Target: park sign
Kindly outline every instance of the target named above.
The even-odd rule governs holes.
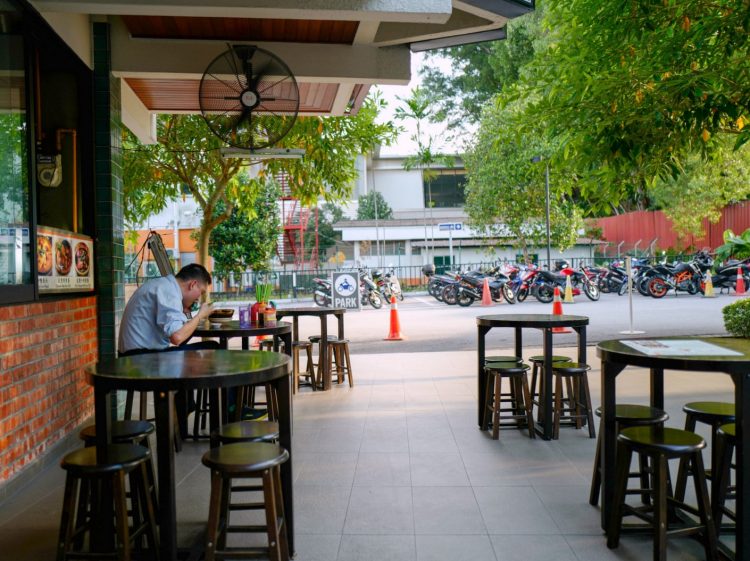
[[[463,223],[439,223],[438,226],[440,231],[459,231],[463,229]]]
[[[360,310],[359,286],[360,282],[359,277],[359,272],[353,271],[351,272],[338,272],[332,273],[332,307],[337,308],[344,308],[348,310]]]

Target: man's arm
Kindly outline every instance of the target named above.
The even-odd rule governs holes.
[[[201,322],[205,320],[213,312],[213,304],[203,303],[200,309],[195,316],[183,324],[183,326],[173,333],[170,337],[170,342],[174,345],[179,345],[186,341],[190,338]]]

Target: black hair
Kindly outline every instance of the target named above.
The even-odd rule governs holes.
[[[205,283],[207,285],[211,284],[212,281],[210,273],[202,265],[195,263],[184,266],[176,275],[176,278],[185,282],[195,280]]]

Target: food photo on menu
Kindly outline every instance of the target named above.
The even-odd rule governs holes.
[[[70,242],[65,239],[59,239],[55,244],[55,265],[58,275],[67,276],[71,270],[72,260],[72,250]]]
[[[76,244],[75,257],[75,268],[78,276],[84,276],[88,275],[90,267],[90,256],[88,246],[83,242],[79,242]]]
[[[37,238],[37,264],[38,274],[46,276],[51,274],[53,261],[52,243],[52,239],[50,236],[40,235]]]

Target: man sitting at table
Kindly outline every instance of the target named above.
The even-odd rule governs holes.
[[[201,322],[209,316],[213,309],[211,304],[203,303],[193,318],[188,317],[191,308],[206,291],[211,283],[211,276],[205,268],[198,264],[191,264],[182,268],[177,274],[151,279],[136,290],[126,305],[120,327],[118,346],[120,356],[159,352],[219,348],[218,342],[212,341],[186,343]],[[187,433],[187,414],[195,408],[191,395],[188,404],[184,392],[179,392],[176,397],[176,402],[180,432],[184,437]]]

